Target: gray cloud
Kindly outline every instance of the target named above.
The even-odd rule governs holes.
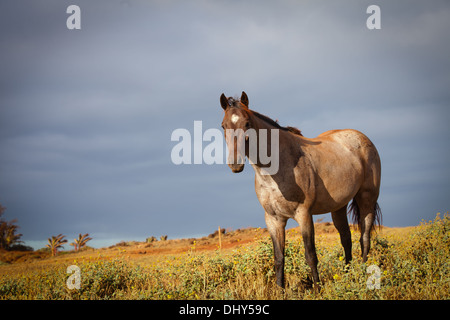
[[[184,2],[130,1],[131,6],[120,2],[78,1],[82,11],[82,30],[69,32],[65,27],[67,1],[48,1],[49,5],[9,1],[0,7],[0,42],[2,49],[0,87],[0,203],[8,208],[7,215],[18,218],[25,240],[40,240],[62,232],[69,236],[89,231],[95,239],[140,238],[162,234],[184,236],[208,232],[219,225],[223,227],[264,226],[262,211],[254,193],[252,168],[247,168],[242,174],[234,175],[223,165],[176,166],[170,162],[171,132],[180,127],[192,130],[193,120],[202,120],[204,129],[219,126],[222,114],[218,101],[220,94],[235,95],[244,90],[249,94],[251,107],[278,120],[282,124],[298,126],[306,136],[315,136],[329,129],[351,127],[367,133],[380,150],[383,166],[381,204],[387,225],[411,225],[448,208],[449,170],[446,164],[450,99],[449,47],[450,7],[445,1],[422,3],[415,1],[381,2],[382,30],[369,31],[365,26],[367,2],[353,1],[338,3],[327,1],[302,2]]]

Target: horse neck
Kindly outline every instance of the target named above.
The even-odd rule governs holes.
[[[261,129],[266,129],[267,139],[267,155],[272,155],[272,130],[278,130],[278,152],[279,154],[278,159],[280,168],[283,167],[295,166],[297,163],[299,158],[302,153],[301,148],[301,144],[299,140],[301,137],[293,134],[286,130],[281,129],[276,127],[254,115],[251,115],[251,119],[253,126],[256,132],[258,143],[258,153],[259,151],[259,147],[260,135],[262,134]],[[259,163],[252,164],[252,165],[257,173],[260,171],[263,166]]]

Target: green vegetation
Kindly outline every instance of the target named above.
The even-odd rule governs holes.
[[[274,279],[272,244],[267,236],[252,246],[242,247],[230,252],[199,253],[194,249],[186,253],[175,255],[162,255],[149,262],[136,262],[123,257],[106,260],[100,257],[90,260],[63,262],[52,267],[25,273],[17,273],[0,276],[0,299],[7,299],[450,299],[450,219],[448,213],[441,218],[439,214],[434,221],[426,222],[408,232],[374,236],[369,261],[365,265],[360,259],[359,232],[353,234],[353,260],[349,266],[345,266],[342,247],[338,243],[330,245],[321,240],[320,236],[316,238],[322,287],[311,288],[308,268],[305,262],[303,243],[297,240],[288,240],[286,248],[286,290],[276,287]],[[67,289],[66,282],[70,275],[65,269],[73,263],[81,269],[81,289]],[[367,282],[372,275],[366,271],[371,264],[379,267],[380,289],[368,289]]]
[[[93,239],[87,233],[83,235],[82,236],[81,232],[76,240],[75,238],[73,243],[70,243],[70,245],[74,246],[74,250],[77,251],[78,251],[84,247],[85,247],[87,242]]]
[[[64,235],[60,234],[59,235],[48,238],[48,244],[45,246],[47,247],[51,250],[52,254],[52,256],[56,256],[58,251],[58,249],[63,248],[63,244],[68,242],[67,241]]]
[[[2,216],[7,208],[0,206],[0,249],[10,250],[13,249],[19,249],[21,243],[20,239],[23,234],[17,233],[18,227],[17,223],[16,225],[17,220],[16,219],[9,221],[5,221]]]

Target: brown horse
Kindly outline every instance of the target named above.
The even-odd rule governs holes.
[[[370,247],[370,234],[375,222],[381,224],[381,212],[377,203],[380,188],[381,166],[379,155],[373,143],[361,132],[349,129],[328,131],[312,139],[304,137],[298,129],[290,127],[283,127],[269,118],[249,109],[249,99],[243,91],[240,100],[221,95],[220,102],[225,112],[222,125],[225,131],[225,138],[229,150],[228,163],[233,172],[241,172],[244,167],[243,159],[248,158],[255,171],[255,188],[257,196],[265,212],[265,221],[273,242],[276,283],[284,288],[284,264],[285,230],[286,223],[289,218],[295,219],[300,226],[305,248],[305,258],[312,272],[312,278],[315,284],[320,283],[317,268],[318,261],[315,248],[313,215],[331,212],[333,222],[338,231],[345,254],[346,264],[351,260],[351,235],[347,218],[347,206],[351,199],[350,211],[361,232],[360,241],[363,261],[366,262]],[[268,155],[275,143],[278,143],[279,154],[278,159],[279,163],[277,172],[269,174],[263,170],[267,167],[267,162],[261,162],[261,155],[257,152],[257,156],[249,156],[248,135],[230,134],[233,130],[243,132],[254,131],[259,142],[258,151],[261,146],[261,132],[269,132],[266,145]]]

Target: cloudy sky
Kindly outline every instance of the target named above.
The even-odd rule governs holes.
[[[0,204],[6,208],[5,219],[17,219],[26,244],[41,248],[50,236],[63,233],[71,240],[79,233],[91,233],[93,246],[109,245],[122,240],[143,240],[149,236],[189,237],[209,234],[217,228],[264,227],[264,214],[254,192],[254,171],[249,165],[241,174],[233,174],[226,165],[174,165],[169,157],[176,142],[171,141],[171,133],[179,127],[193,132],[194,120],[202,120],[203,129],[219,128],[223,115],[218,99],[223,91],[228,96],[239,95],[244,89],[249,96],[250,107],[279,121],[283,125],[297,126],[309,138],[329,129],[354,128],[366,133],[378,148],[382,162],[382,185],[379,199],[385,226],[414,226],[450,209],[449,129],[450,109],[450,5],[447,1],[147,1],[128,0],[104,1],[14,1],[0,2]],[[66,9],[73,3],[81,8],[81,30],[68,30]],[[369,30],[366,25],[368,6],[373,4],[381,7],[381,30]]]

